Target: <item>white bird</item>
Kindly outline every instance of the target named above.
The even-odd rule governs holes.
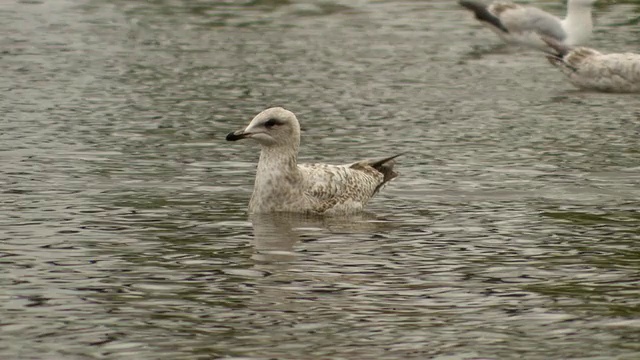
[[[296,116],[288,110],[278,107],[265,110],[255,116],[246,128],[228,134],[225,140],[232,141],[248,138],[255,140],[261,145],[261,153],[257,168],[253,194],[249,203],[249,213],[285,212],[331,214],[353,213],[361,211],[370,199],[379,191],[382,186],[398,175],[393,170],[395,156],[358,162],[342,165],[314,164],[297,164],[297,159],[300,141],[300,127]]]
[[[545,44],[541,41],[540,36],[545,36],[569,46],[582,44],[590,38],[593,30],[592,12],[592,5],[598,0],[568,0],[566,18],[561,19],[538,8],[516,4],[509,1],[495,1],[488,5],[474,0],[460,0],[459,4],[474,12],[476,19],[491,29],[504,41],[511,44],[524,45],[540,49],[545,48]]]
[[[548,54],[547,58],[551,64],[560,69],[568,78],[573,85],[581,89],[623,93],[640,92],[640,54],[632,53],[614,53],[604,54],[594,49],[583,47],[570,47],[548,38],[541,38],[555,51]]]

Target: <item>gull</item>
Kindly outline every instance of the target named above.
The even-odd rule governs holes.
[[[495,1],[488,5],[475,0],[460,0],[459,4],[475,13],[475,18],[494,31],[504,41],[511,44],[524,45],[540,49],[545,47],[539,36],[545,36],[567,45],[571,46],[584,43],[590,38],[593,28],[591,12],[592,5],[598,0],[568,0],[566,19],[561,19],[538,8],[516,4],[509,1]]]
[[[585,47],[569,47],[549,38],[543,37],[542,40],[546,42],[554,51],[546,55],[549,62],[563,72],[572,84],[580,89],[623,93],[640,92],[640,54],[632,53],[614,53],[604,54],[594,49]]]
[[[254,117],[246,128],[228,134],[225,140],[234,141],[246,138],[253,139],[261,145],[261,152],[257,167],[253,193],[249,203],[249,213],[293,212],[298,213],[333,214],[355,213],[363,210],[368,201],[379,191],[381,187],[398,175],[393,169],[394,163],[393,159],[399,155],[384,158],[365,160],[343,165],[313,164],[298,164],[297,159],[300,141],[300,128],[298,120],[292,112],[280,107],[275,107],[264,110]]]

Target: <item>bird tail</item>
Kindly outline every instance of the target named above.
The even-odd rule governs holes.
[[[464,7],[471,11],[475,14],[476,19],[487,23],[493,26],[506,33],[509,33],[509,31],[502,23],[499,18],[490,12],[487,5],[481,2],[470,0],[460,0],[459,4]]]
[[[574,49],[567,45],[563,44],[555,39],[545,36],[540,36],[541,40],[545,42],[550,49],[551,50],[544,50],[547,60],[553,65],[559,68],[564,69],[575,72],[577,69],[569,64],[564,58]]]
[[[548,53],[547,54],[562,58],[569,53],[572,49],[570,46],[562,44],[562,43],[550,37],[542,35],[540,36],[541,40],[545,42],[553,51],[544,51]]]
[[[395,163],[394,159],[404,154],[400,153],[390,157],[374,159],[366,160],[363,162],[367,165],[373,168],[379,172],[383,175],[383,180],[375,189],[373,194],[375,194],[388,182],[398,176],[398,173],[394,171],[393,166],[394,168]]]

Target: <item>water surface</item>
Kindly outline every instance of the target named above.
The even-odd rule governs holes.
[[[0,213],[0,357],[15,359],[199,359],[222,358],[265,359],[636,359],[640,354],[639,250],[640,230],[640,97],[577,91],[537,53],[506,48],[452,1],[148,1],[11,1],[1,5],[0,110],[2,209]],[[225,143],[224,134],[245,126],[257,112],[278,104],[297,113],[304,129],[300,161],[337,163],[407,151],[398,161],[399,176],[370,203],[368,214],[346,219],[245,215],[259,149],[253,143]],[[597,30],[591,45],[605,51],[638,51],[637,6],[620,3],[596,9]],[[564,8],[551,2],[538,3],[559,15]]]

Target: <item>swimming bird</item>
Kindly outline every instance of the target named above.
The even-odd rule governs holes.
[[[249,203],[249,213],[289,212],[327,214],[355,213],[361,211],[372,197],[387,183],[398,175],[393,169],[394,163],[393,159],[400,155],[376,159],[365,160],[343,165],[313,164],[298,164],[297,159],[300,141],[300,128],[298,120],[292,112],[280,107],[275,107],[264,110],[254,117],[246,128],[228,134],[225,140],[232,141],[248,138],[255,140],[261,145],[261,152],[257,167],[253,193]]]
[[[509,1],[495,1],[490,4],[486,4],[475,0],[460,0],[459,4],[473,12],[478,20],[496,33],[504,41],[511,44],[518,44],[541,49],[545,49],[545,44],[541,41],[540,36],[545,36],[569,46],[582,44],[590,38],[593,28],[593,24],[591,12],[592,6],[597,0],[568,0],[566,17],[561,19],[540,9],[534,7],[516,4]]]
[[[550,63],[562,71],[573,85],[581,89],[623,93],[634,92],[640,92],[640,54],[632,53],[613,53],[605,54],[591,48],[583,47],[569,47],[549,38],[541,38],[554,50],[548,53],[547,58]]]

